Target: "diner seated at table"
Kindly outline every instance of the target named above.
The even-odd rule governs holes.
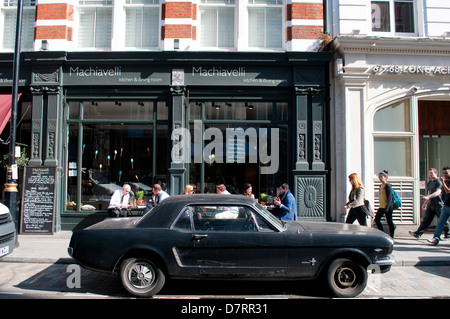
[[[128,210],[130,206],[130,199],[133,195],[131,188],[129,184],[124,184],[122,189],[115,191],[112,196],[108,208],[108,212],[110,217],[126,217]]]

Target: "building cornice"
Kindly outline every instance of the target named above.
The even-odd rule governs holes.
[[[333,42],[334,48],[340,55],[350,54],[351,53],[368,54],[413,55],[450,56],[450,39],[445,38],[421,38],[417,37],[413,38],[405,38],[397,37],[387,38],[364,36],[339,36],[334,38]]]

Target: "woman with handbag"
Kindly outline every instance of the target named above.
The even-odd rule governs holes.
[[[379,207],[376,213],[375,218],[375,222],[379,230],[383,231],[383,226],[380,219],[384,216],[386,217],[386,220],[389,227],[389,232],[391,237],[394,238],[395,228],[396,228],[393,222],[393,217],[394,203],[393,199],[392,186],[387,182],[388,178],[388,171],[384,170],[379,173],[378,177],[381,183],[379,191]]]
[[[365,191],[363,183],[357,173],[353,173],[348,176],[350,184],[352,185],[352,188],[348,198],[349,200],[342,209],[345,210],[350,209],[345,222],[351,224],[357,219],[360,225],[367,226],[367,222],[366,218],[367,214],[367,209],[365,205]]]

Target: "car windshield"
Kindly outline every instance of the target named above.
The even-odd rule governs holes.
[[[285,227],[284,223],[271,213],[259,203],[255,203],[255,206],[260,210],[262,214],[274,224],[276,224],[279,228],[284,229]]]

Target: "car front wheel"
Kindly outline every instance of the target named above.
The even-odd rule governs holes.
[[[351,260],[342,258],[334,260],[330,265],[328,269],[326,278],[331,291],[335,297],[346,298],[351,298],[360,294],[365,288],[367,284],[367,271],[360,265]]]
[[[144,258],[130,258],[123,261],[120,268],[120,277],[122,284],[127,291],[137,297],[150,297],[158,293],[163,288],[165,281],[165,276],[163,271],[153,262]]]

